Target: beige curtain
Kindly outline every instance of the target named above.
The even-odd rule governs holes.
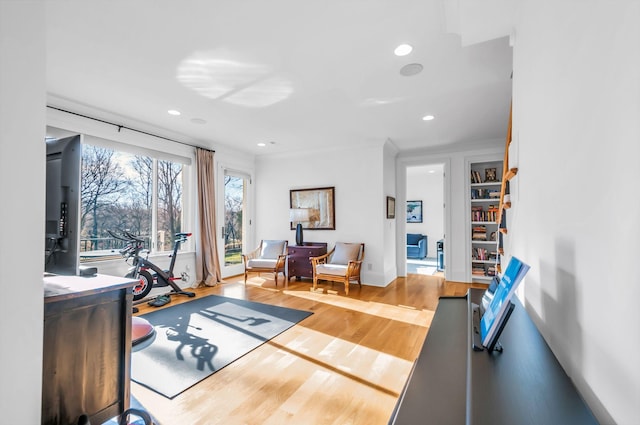
[[[217,247],[216,228],[215,201],[215,183],[214,152],[200,148],[196,148],[197,181],[198,203],[198,213],[199,235],[198,246],[196,250],[196,281],[198,285],[203,284],[209,286],[214,286],[222,280]]]

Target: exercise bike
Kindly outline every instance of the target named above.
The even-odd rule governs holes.
[[[148,250],[144,250],[144,240],[126,231],[121,235],[116,234],[111,231],[107,231],[111,236],[119,240],[125,241],[126,245],[120,252],[126,262],[132,266],[124,277],[131,278],[137,278],[139,282],[133,289],[133,300],[137,301],[145,298],[154,287],[164,287],[169,286],[173,289],[166,295],[176,294],[194,297],[195,293],[182,290],[174,281],[181,280],[186,281],[186,276],[184,273],[179,277],[173,276],[173,271],[177,256],[177,252],[181,243],[186,242],[188,237],[193,233],[176,233],[175,240],[171,257],[170,266],[168,270],[163,270],[148,259]],[[146,254],[144,257],[140,254]]]

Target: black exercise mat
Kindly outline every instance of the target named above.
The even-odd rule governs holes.
[[[133,347],[132,356],[131,379],[167,397],[172,398],[212,374],[309,316],[312,312],[298,310],[220,296],[212,295],[146,314],[142,316],[154,326],[155,336]]]

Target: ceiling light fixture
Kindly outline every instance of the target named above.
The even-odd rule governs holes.
[[[171,109],[172,110],[168,110],[167,113],[174,116],[178,116],[181,115],[181,112],[177,110]]]
[[[398,46],[397,46],[393,53],[397,56],[405,56],[411,53],[412,49],[413,49],[411,45],[406,44],[402,44]]]
[[[430,121],[434,119],[435,117],[432,115],[427,115],[423,117],[422,120],[426,121]]]
[[[205,124],[208,122],[204,119],[200,118],[192,118],[190,121],[195,124]]]
[[[261,147],[265,147],[266,145],[266,143],[262,142],[258,143],[257,142],[257,146]]]

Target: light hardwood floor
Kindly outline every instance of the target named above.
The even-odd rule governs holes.
[[[162,425],[234,424],[356,424],[371,425],[387,423],[424,341],[440,295],[464,295],[471,284],[447,282],[442,277],[411,274],[406,278],[399,278],[385,288],[353,285],[346,297],[342,284],[319,283],[319,287],[338,291],[339,295],[312,293],[310,280],[292,281],[285,287],[281,278],[277,288],[271,274],[253,275],[246,287],[238,275],[215,287],[195,289],[196,297],[215,294],[315,312],[311,316],[171,400],[133,382],[131,386],[132,393]],[[165,308],[192,299],[180,296],[174,296]],[[141,303],[138,315],[157,309]]]

